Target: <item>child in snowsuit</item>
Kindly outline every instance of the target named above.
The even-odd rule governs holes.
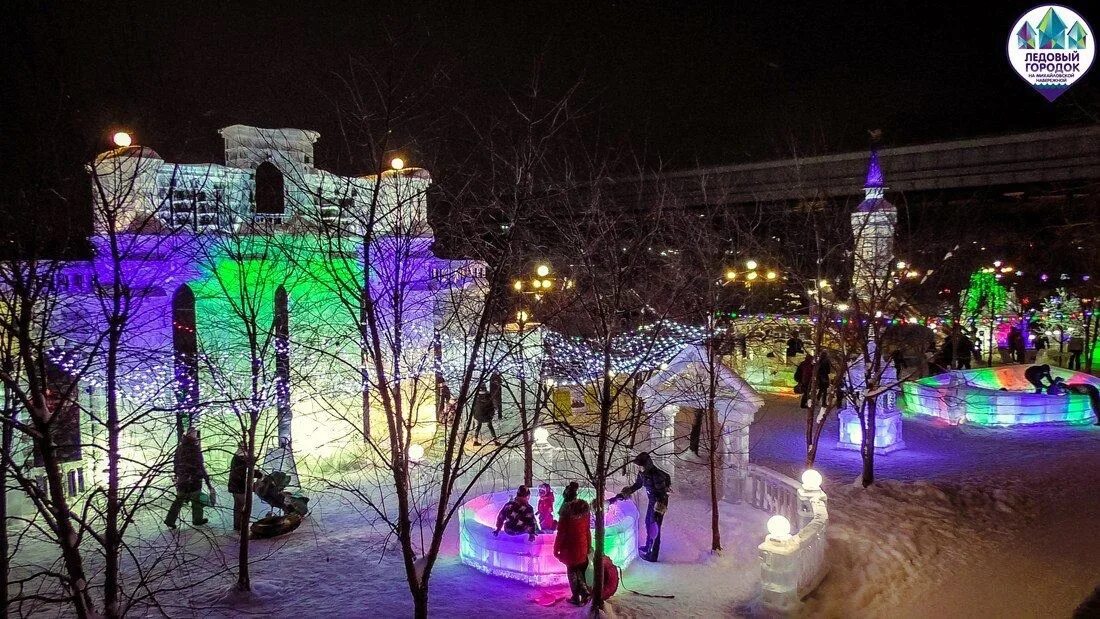
[[[535,537],[539,532],[539,528],[535,518],[534,510],[529,502],[530,491],[525,485],[521,485],[518,489],[515,497],[504,505],[498,515],[494,536],[499,534],[502,528],[507,535],[529,534],[529,541],[534,541]]]
[[[624,500],[637,490],[644,487],[648,496],[648,503],[645,518],[647,535],[646,544],[639,549],[641,558],[647,561],[656,562],[659,555],[663,517],[667,510],[671,485],[671,478],[669,474],[655,466],[648,452],[640,452],[632,462],[641,468],[634,484],[624,489],[609,501],[612,505],[619,500]]]
[[[577,498],[578,483],[572,481],[563,492],[563,503],[559,513],[558,529],[554,545],[554,556],[566,566],[569,585],[572,595],[570,602],[576,605],[584,605],[592,594],[585,580],[585,574],[589,564],[589,554],[591,543],[590,521],[591,517],[590,505],[582,499]]]
[[[552,531],[556,530],[558,524],[553,515],[554,494],[550,485],[544,482],[539,487],[539,498],[537,507],[539,526],[542,531]]]

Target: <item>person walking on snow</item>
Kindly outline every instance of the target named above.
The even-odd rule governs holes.
[[[474,440],[474,446],[481,446],[480,437],[483,424],[488,424],[489,430],[494,444],[499,445],[498,438],[493,425],[494,406],[488,390],[482,385],[475,394],[473,405],[473,415],[474,419],[477,423]]]
[[[656,466],[648,452],[640,452],[632,462],[641,468],[634,483],[610,499],[609,504],[625,499],[640,488],[644,488],[648,497],[648,503],[645,518],[647,539],[645,545],[639,549],[641,558],[647,561],[656,562],[659,556],[663,517],[667,510],[671,488],[671,476]]]
[[[489,394],[496,417],[499,421],[503,419],[502,399],[503,397],[503,378],[499,372],[493,372],[490,378],[489,390]]]
[[[795,370],[796,392],[800,394],[800,408],[808,408],[812,390],[813,378],[813,357],[807,353],[805,357],[798,365]]]
[[[534,541],[536,535],[540,532],[533,509],[529,502],[530,492],[526,485],[521,485],[517,490],[515,497],[504,505],[498,514],[496,528],[493,533],[495,537],[503,529],[506,534],[513,535],[518,535],[526,533],[529,537],[529,541]]]
[[[249,515],[245,510],[247,494],[249,490],[247,470],[249,466],[250,460],[245,443],[241,442],[231,460],[227,488],[234,498],[233,511],[233,526],[235,531],[241,531],[247,524],[249,520]]]
[[[178,517],[184,503],[191,502],[192,522],[195,526],[201,526],[209,521],[203,517],[203,506],[201,500],[201,490],[204,481],[212,497],[214,493],[210,478],[205,468],[197,427],[191,426],[183,436],[174,456],[174,478],[177,494],[166,516],[165,524],[171,529],[176,529]]]
[[[570,602],[579,606],[585,604],[591,596],[591,592],[584,577],[589,564],[589,554],[591,547],[591,534],[590,530],[591,510],[590,505],[582,499],[577,499],[578,482],[571,482],[563,493],[563,503],[559,511],[558,528],[554,544],[554,556],[567,567],[567,575],[572,596]]]
[[[1073,370],[1080,371],[1082,366],[1082,357],[1084,350],[1084,339],[1077,335],[1072,335],[1067,342],[1067,350],[1070,355],[1067,368]]]

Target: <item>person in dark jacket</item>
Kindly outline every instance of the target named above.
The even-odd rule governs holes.
[[[1073,370],[1080,371],[1082,366],[1082,357],[1084,350],[1084,339],[1078,335],[1073,335],[1068,339],[1067,346],[1067,350],[1070,354],[1067,368]]]
[[[817,406],[826,406],[829,391],[830,381],[830,375],[832,371],[831,362],[829,358],[825,353],[820,353],[817,365],[816,388],[816,392],[814,395],[814,401]],[[836,398],[841,399],[839,392]]]
[[[648,452],[640,452],[632,462],[641,468],[634,484],[624,489],[609,501],[612,505],[619,500],[624,500],[640,488],[644,488],[649,498],[645,517],[647,538],[645,545],[639,548],[641,558],[647,561],[656,562],[659,556],[663,517],[667,510],[671,488],[671,476],[656,466]]]
[[[499,445],[498,438],[493,425],[494,408],[490,394],[484,386],[481,386],[475,394],[473,405],[473,417],[477,424],[474,440],[474,446],[481,446],[480,437],[483,424],[487,424],[494,444]]]
[[[1006,342],[1014,362],[1019,363],[1024,363],[1026,356],[1026,342],[1020,327],[1012,326],[1006,340]]]
[[[241,531],[243,527],[247,525],[250,516],[246,511],[246,501],[249,490],[248,475],[248,469],[250,461],[246,446],[243,442],[238,444],[238,448],[231,460],[227,489],[232,494],[234,501],[233,512],[234,516],[233,525],[235,531]]]
[[[793,332],[787,341],[786,346],[786,358],[788,362],[798,354],[804,352],[804,343],[797,332]]]
[[[956,365],[956,369],[971,369],[971,362],[975,352],[975,348],[971,339],[960,332],[955,342],[954,353],[953,357]]]
[[[807,353],[804,359],[799,363],[794,372],[797,390],[800,395],[800,408],[808,408],[812,390],[813,378],[813,357]]]
[[[209,521],[203,516],[203,506],[201,500],[201,490],[204,482],[212,495],[213,491],[210,478],[205,468],[197,427],[191,426],[183,436],[174,456],[174,478],[177,494],[166,516],[165,524],[171,529],[176,529],[178,517],[184,503],[191,502],[192,522],[196,527],[205,524]]]
[[[591,533],[590,529],[591,509],[587,501],[577,498],[578,482],[571,482],[563,493],[563,503],[559,511],[558,528],[554,544],[554,556],[566,566],[569,585],[572,595],[570,602],[576,605],[584,605],[592,595],[584,577],[589,564],[589,554],[591,547]]]
[[[489,391],[490,399],[497,419],[502,421],[503,415],[502,409],[503,397],[503,382],[502,375],[498,372],[493,372],[490,378]]]
[[[1046,363],[1041,365],[1032,365],[1025,369],[1024,375],[1026,379],[1035,389],[1034,394],[1042,394],[1050,384],[1053,384],[1054,380],[1051,374],[1051,367]],[[1043,381],[1044,377],[1048,382],[1045,386]]]
[[[1071,383],[1064,385],[1068,393],[1088,396],[1090,400],[1090,405],[1095,418],[1095,424],[1100,426],[1100,390],[1095,385],[1087,383]]]
[[[530,504],[530,491],[525,485],[521,485],[517,490],[515,497],[504,505],[498,515],[494,537],[503,529],[506,534],[513,535],[518,535],[526,533],[529,537],[529,541],[533,541],[540,531],[535,516],[534,510]]]

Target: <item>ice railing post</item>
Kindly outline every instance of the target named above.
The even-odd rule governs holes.
[[[762,604],[769,610],[786,613],[797,609],[801,599],[814,590],[826,574],[825,555],[827,515],[827,497],[820,487],[821,478],[816,472],[806,471],[801,484],[783,475],[762,467],[749,465],[750,505],[775,514],[768,522],[769,533],[760,547]],[[793,495],[797,504],[794,522],[788,519],[791,513],[786,498]],[[797,524],[799,530],[791,534],[791,524]]]

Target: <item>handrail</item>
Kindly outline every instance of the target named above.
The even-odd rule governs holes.
[[[826,532],[828,520],[827,497],[822,490],[806,490],[795,480],[765,467],[750,464],[746,481],[748,501],[752,506],[771,513],[785,516],[791,523],[794,534],[783,537],[768,536],[760,546],[762,597],[763,605],[770,610],[785,613],[795,610],[802,599],[818,586],[828,571],[825,555],[827,541]]]

